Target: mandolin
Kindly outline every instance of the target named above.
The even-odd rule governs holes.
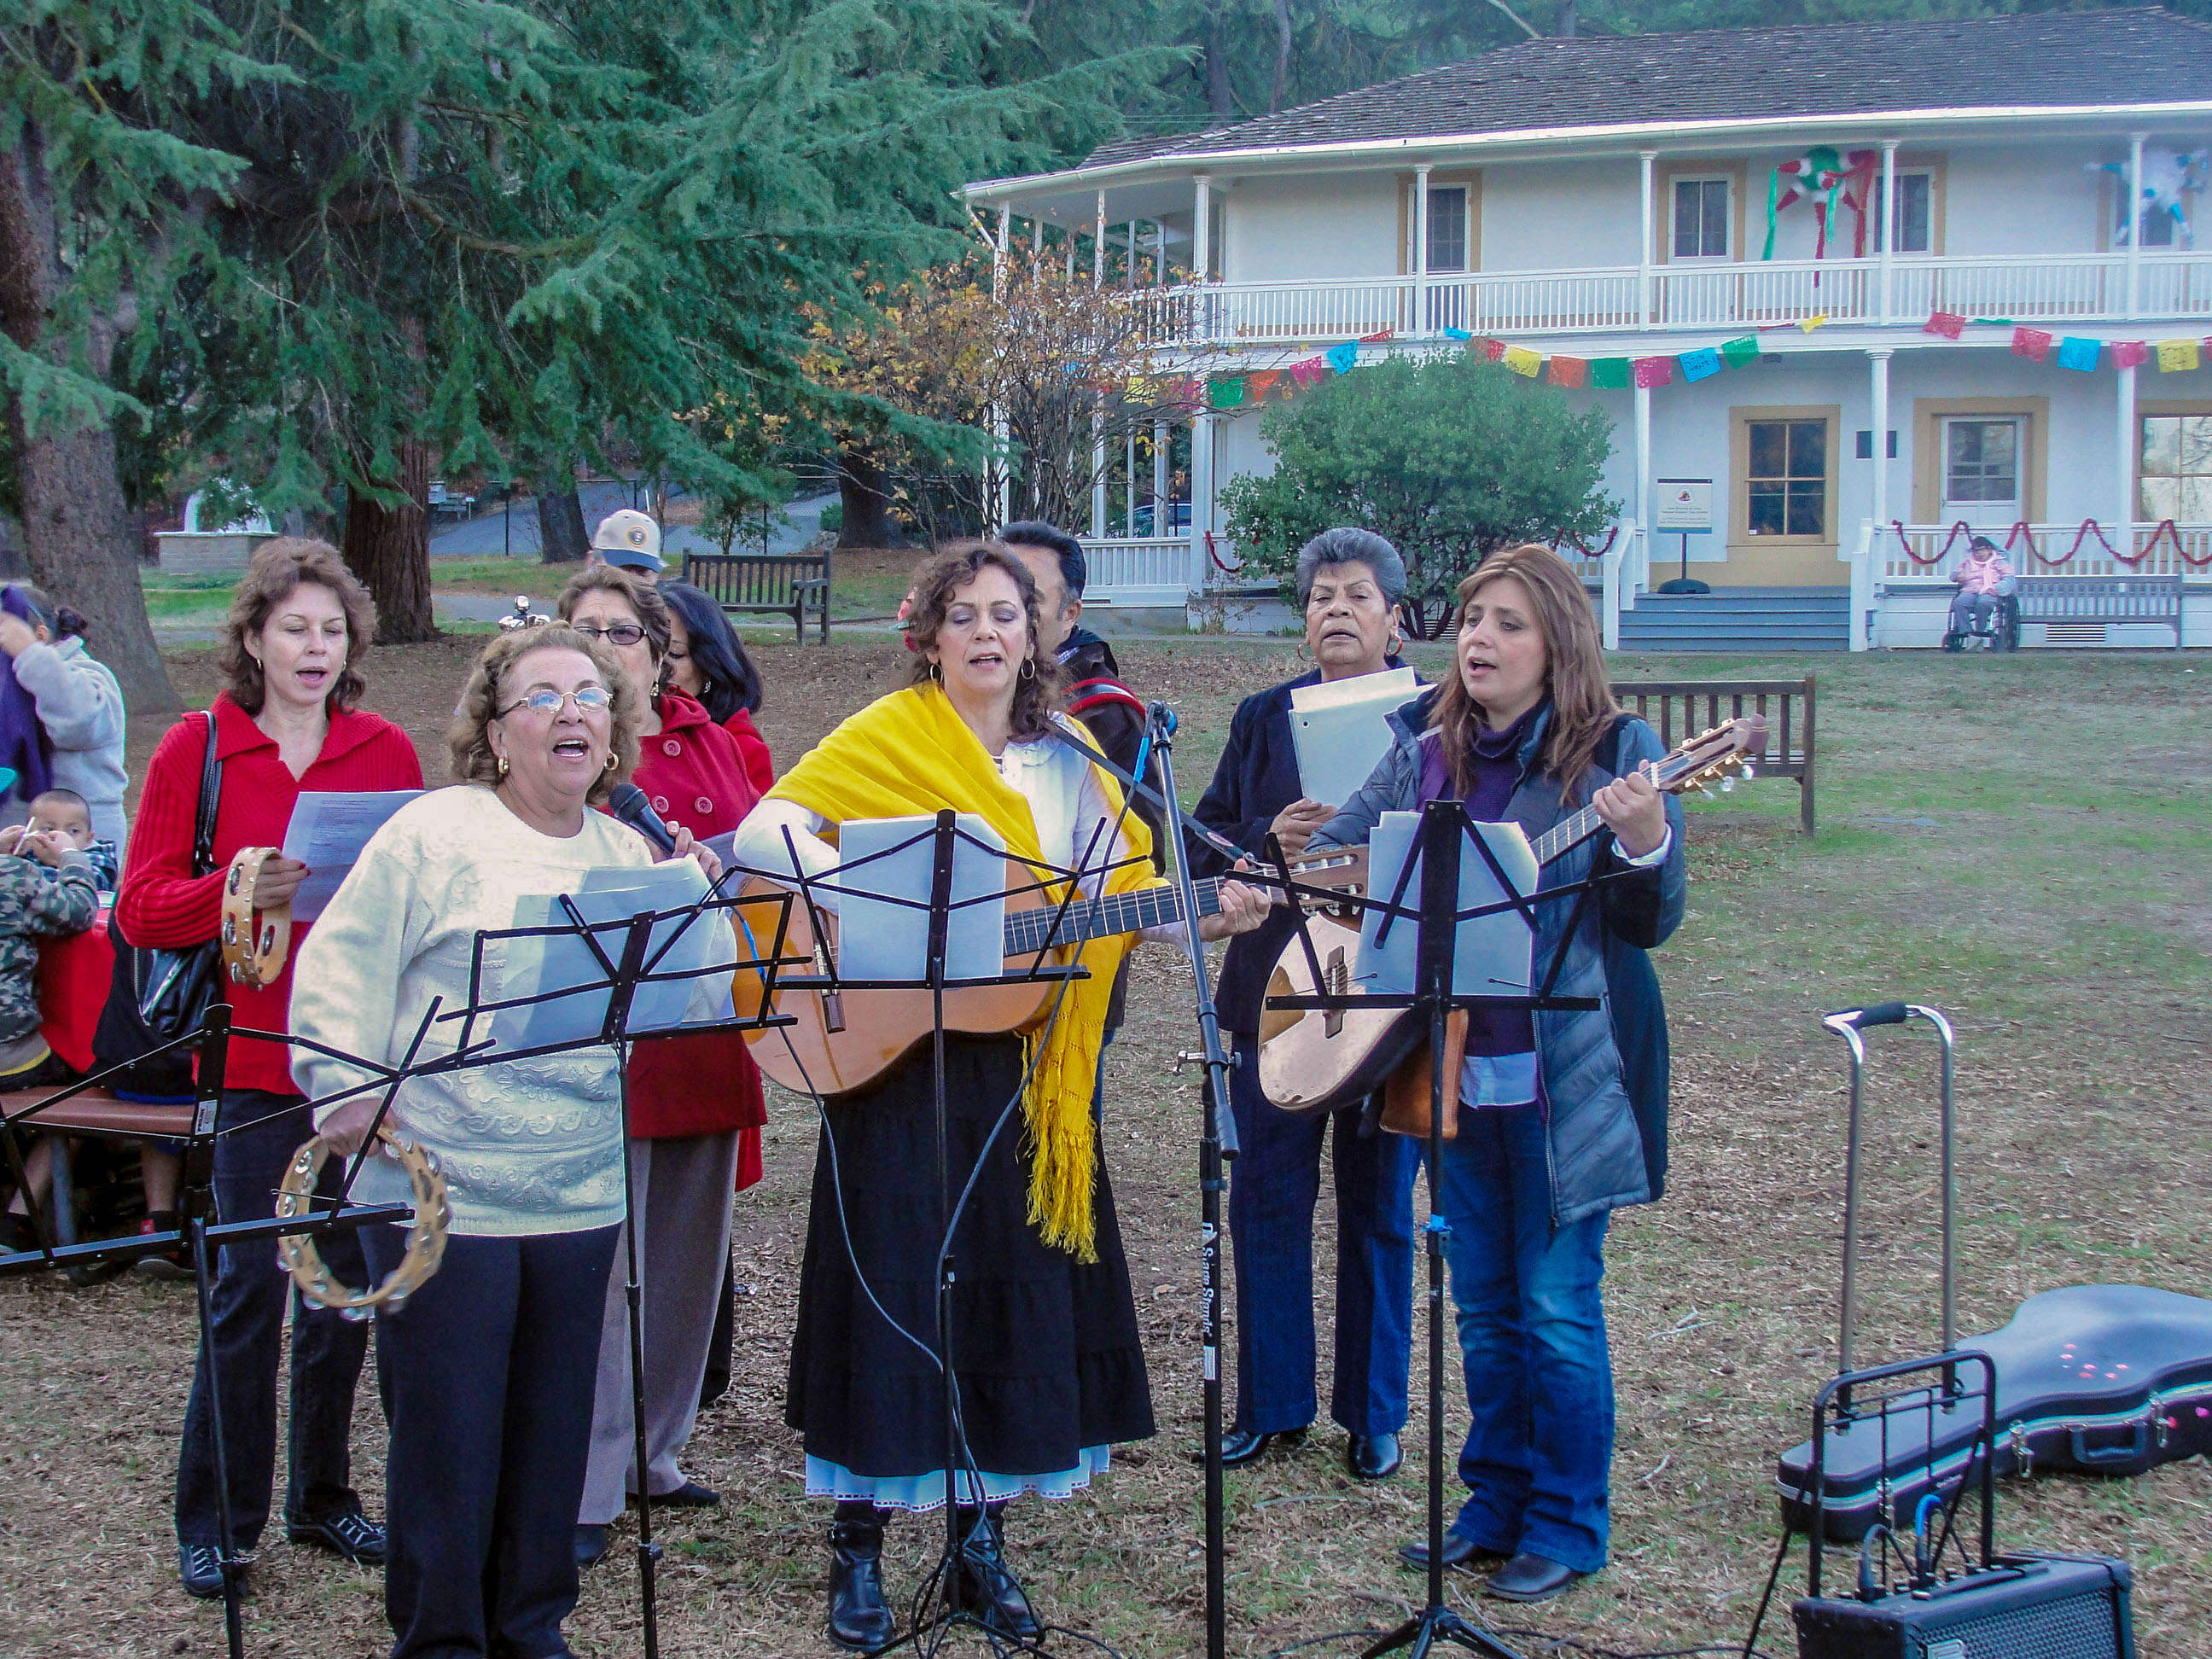
[[[774,994],[775,1012],[796,1018],[791,1026],[748,1031],[755,1060],[766,1075],[794,1091],[830,1096],[859,1091],[885,1073],[932,1036],[933,998],[927,989],[831,989],[793,985],[787,975]],[[1082,941],[1178,922],[1183,915],[1176,888],[1159,884],[1062,906],[1040,888],[1028,866],[1008,861],[1003,949],[1006,975],[1029,975],[1036,966],[1064,965]],[[1020,980],[950,989],[943,994],[946,1030],[980,1035],[1013,1031],[1039,1016],[1055,993],[1056,980]],[[739,891],[751,926],[740,928],[734,989],[737,1014],[746,1018],[758,1013],[774,943],[772,925],[763,927],[790,888],[755,876]],[[1367,860],[1364,848],[1330,849],[1290,863],[1291,878],[1302,885],[1336,891],[1358,890],[1365,882]],[[835,957],[837,917],[821,912],[827,937],[817,940],[806,905],[791,903],[781,959],[787,970],[793,958],[815,964],[811,975],[823,975]],[[1218,913],[1220,889],[1235,876],[1197,880],[1194,886],[1200,916]]]
[[[1262,1007],[1258,1079],[1263,1097],[1281,1109],[1303,1114],[1351,1104],[1381,1086],[1420,1043],[1425,1022],[1409,1009],[1279,1010]],[[1359,995],[1368,978],[1358,963],[1360,912],[1323,908],[1313,911],[1310,933],[1322,977],[1316,984],[1304,941],[1295,937],[1286,944],[1269,978],[1267,996]],[[1749,756],[1764,753],[1769,728],[1763,714],[1739,715],[1685,742],[1649,768],[1649,775],[1663,793],[1702,791],[1715,781],[1731,787],[1735,775],[1750,775]],[[1539,866],[1550,863],[1602,831],[1604,825],[1594,806],[1585,806],[1535,839],[1530,847]]]

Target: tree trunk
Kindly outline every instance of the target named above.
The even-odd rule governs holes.
[[[557,475],[539,480],[535,503],[539,531],[542,563],[550,564],[580,562],[586,557],[589,544],[572,470],[564,477]]]
[[[1208,108],[1215,117],[1230,120],[1235,114],[1233,93],[1230,75],[1229,52],[1222,13],[1222,0],[1214,0],[1209,9],[1204,68]]]
[[[1275,19],[1277,32],[1277,52],[1268,111],[1271,115],[1279,112],[1285,92],[1293,44],[1292,21],[1289,0],[1275,0]]]
[[[122,489],[112,428],[103,424],[64,432],[50,421],[35,436],[27,431],[20,398],[7,397],[5,416],[17,472],[26,561],[34,579],[58,603],[68,604],[88,618],[89,647],[116,674],[129,707],[149,711],[174,710],[181,704],[158,653],[137,577],[138,558]],[[26,120],[10,147],[0,151],[0,327],[19,348],[62,361],[61,343],[44,338],[62,286],[57,206],[40,128]],[[94,320],[90,340],[94,370],[105,379],[117,336],[129,322],[106,315]]]
[[[379,609],[378,644],[415,643],[436,637],[428,562],[428,453],[426,447],[411,441],[399,447],[400,477],[383,482],[407,495],[405,506],[388,508],[363,493],[349,489],[342,552],[346,563],[368,587]]]
[[[836,545],[839,550],[856,548],[901,548],[908,544],[890,513],[890,489],[888,478],[872,458],[860,451],[848,449],[839,452],[838,481],[842,517]]]

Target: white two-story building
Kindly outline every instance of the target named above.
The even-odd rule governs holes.
[[[1210,132],[1111,145],[1067,172],[974,184],[967,197],[1010,258],[1064,258],[1139,293],[1168,360],[1263,390],[1189,422],[1188,514],[1165,501],[1176,442],[1098,491],[1093,516],[1101,599],[1143,605],[1215,582],[1235,560],[1217,500],[1226,477],[1272,466],[1259,427],[1267,399],[1296,391],[1290,368],[1355,340],[1360,362],[1386,352],[1505,348],[1615,422],[1607,489],[1624,504],[1613,538],[1583,560],[1622,644],[1932,646],[1967,527],[1990,532],[2025,574],[2183,580],[2185,641],[2212,642],[2212,228],[2206,163],[2212,155],[2212,28],[2152,9],[1989,19],[1534,40],[1458,64]],[[2172,628],[2129,623],[2029,630],[2027,643],[2170,644]],[[1680,482],[1710,480],[1710,529],[1685,535],[1667,527],[1705,494]],[[1709,597],[1655,595],[1684,559]]]

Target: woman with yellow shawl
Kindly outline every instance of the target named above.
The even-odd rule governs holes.
[[[1000,1510],[1018,1494],[1066,1498],[1108,1465],[1109,1446],[1154,1432],[1145,1364],[1110,1189],[1099,1153],[1091,1096],[1103,1016],[1127,937],[1084,945],[1088,979],[1069,981],[1035,1031],[946,1038],[949,1190],[966,1197],[954,1231],[954,1366],[963,1447],[956,1477],[964,1547],[949,1591],[955,1603],[1009,1637],[1034,1641],[1042,1628],[1002,1559]],[[1088,872],[1087,893],[1153,884],[1148,833],[1106,775],[1049,733],[1080,732],[1054,709],[1054,664],[1039,641],[1036,590],[1024,565],[995,544],[947,550],[918,573],[911,625],[916,655],[914,684],[860,711],[791,769],[738,832],[735,859],[756,869],[789,867],[785,833],[811,875],[834,868],[837,824],[954,809],[982,815],[1015,856]],[[835,1498],[828,1634],[841,1646],[872,1650],[896,1633],[879,1572],[883,1528],[890,1511],[939,1509],[946,1493],[944,1420],[934,1348],[934,1267],[939,1225],[931,1050],[927,1047],[875,1085],[825,1102],[790,1374],[786,1419],[804,1436],[809,1496]],[[1258,925],[1266,899],[1232,883],[1203,931],[1217,938]]]

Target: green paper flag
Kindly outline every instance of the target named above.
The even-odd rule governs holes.
[[[1591,360],[1589,365],[1589,386],[1601,389],[1628,389],[1632,384],[1631,360],[1624,357],[1607,357]]]
[[[1722,358],[1730,369],[1747,367],[1757,361],[1759,356],[1759,343],[1755,336],[1747,336],[1724,342],[1718,349]]]
[[[1210,383],[1210,406],[1216,410],[1240,407],[1245,402],[1246,381],[1243,375],[1215,377]]]

